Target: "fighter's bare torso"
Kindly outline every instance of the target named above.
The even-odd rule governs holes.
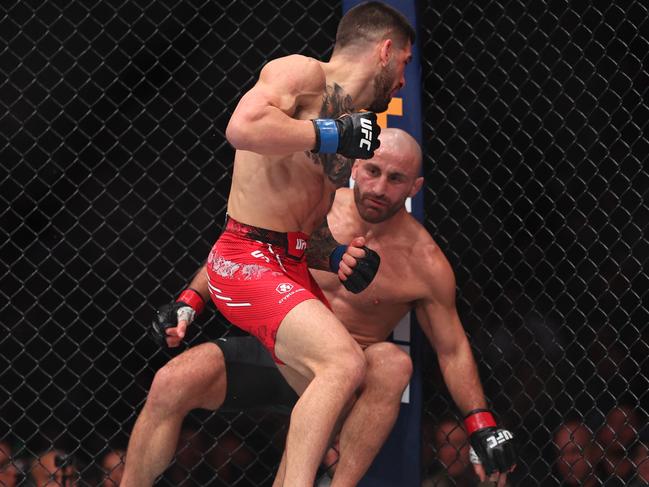
[[[336,154],[313,154],[307,151],[273,156],[238,150],[235,156],[233,179],[228,204],[228,214],[237,220],[252,225],[278,231],[300,231],[309,234],[323,221],[332,203],[335,190],[348,182],[352,161]],[[309,71],[321,79],[315,83],[321,89],[300,93],[295,99],[295,105],[281,109],[293,118],[303,120],[318,118],[334,118],[353,111],[352,101],[341,86],[326,78],[324,63],[302,56],[290,56],[282,61],[293,69]]]
[[[427,231],[411,216],[405,212],[399,212],[389,220],[377,226],[381,231],[375,236],[371,231],[365,234],[363,225],[354,202],[353,191],[349,189],[340,189],[336,194],[335,202],[328,216],[329,227],[334,237],[340,242],[347,242],[358,235],[365,235],[367,245],[381,255],[381,265],[375,278],[366,290],[358,294],[352,294],[340,285],[337,275],[329,272],[313,270],[314,276],[330,302],[336,315],[361,345],[367,345],[385,340],[403,316],[416,305],[417,301],[426,297],[428,291],[427,280],[429,276],[428,270],[422,270],[421,260],[415,254],[426,250],[441,253]]]

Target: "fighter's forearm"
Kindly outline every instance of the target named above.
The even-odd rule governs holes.
[[[478,370],[469,342],[466,340],[453,350],[442,354],[438,354],[438,360],[443,377],[452,398],[463,415],[475,409],[487,408],[487,404],[482,385],[480,381]]]
[[[308,247],[306,251],[307,263],[309,268],[327,271],[331,271],[330,266],[330,257],[332,252],[340,243],[335,240],[330,230],[326,218],[324,223],[314,231],[311,235]]]
[[[210,302],[210,297],[208,287],[207,275],[206,268],[207,262],[199,268],[190,282],[187,286],[187,288],[191,288],[200,294],[204,302]]]

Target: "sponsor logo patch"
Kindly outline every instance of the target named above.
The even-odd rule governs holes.
[[[305,291],[305,289],[303,288],[298,288],[286,294],[281,298],[278,300],[278,304],[282,304],[283,303],[297,293]]]
[[[281,283],[276,287],[276,291],[281,294],[287,293],[293,289],[293,285],[289,283]]]
[[[270,263],[270,258],[263,254],[263,252],[259,250],[254,250],[256,251],[251,252],[251,254],[253,257],[265,260],[268,263]]]

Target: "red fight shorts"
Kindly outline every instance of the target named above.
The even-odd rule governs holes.
[[[258,338],[270,352],[276,363],[282,363],[274,352],[277,331],[285,316],[298,304],[308,299],[318,299],[328,307],[329,303],[307,268],[305,252],[308,242],[308,235],[300,232],[282,233],[250,226],[228,217],[225,229],[212,248],[207,261],[208,284],[211,297],[217,308],[227,320]]]

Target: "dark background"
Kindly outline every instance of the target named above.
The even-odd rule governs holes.
[[[66,446],[87,464],[108,445],[124,445],[155,371],[169,359],[145,335],[153,310],[183,288],[219,233],[230,183],[232,151],[224,139],[224,129],[239,96],[250,87],[265,60],[296,52],[326,60],[341,13],[340,2],[241,2],[163,1],[43,2],[30,0],[4,3],[0,10],[0,152],[1,243],[0,432],[32,454],[54,444]],[[514,478],[527,484],[551,485],[550,436],[563,417],[577,412],[595,429],[614,404],[629,403],[646,419],[648,381],[647,370],[649,174],[647,170],[648,9],[642,1],[613,2],[597,8],[586,2],[435,2],[419,3],[423,85],[426,225],[456,270],[459,310],[478,359],[485,389],[502,421],[518,433],[523,460]],[[266,416],[247,418],[195,414],[190,419],[214,438],[230,427],[257,452],[257,466],[239,485],[268,483],[278,451],[265,444],[282,433],[283,420]],[[426,358],[425,421],[453,412],[430,351]],[[193,329],[192,344],[228,332],[228,326],[208,311]]]

